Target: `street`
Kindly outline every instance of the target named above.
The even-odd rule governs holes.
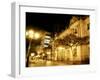
[[[34,60],[30,62],[29,63],[29,67],[34,67],[47,66],[58,66],[69,65],[76,64],[80,64],[80,62],[74,62],[76,63],[71,62],[67,61],[69,62],[60,61],[56,61],[48,60],[37,59],[39,60]]]

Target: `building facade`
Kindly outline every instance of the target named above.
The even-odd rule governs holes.
[[[68,43],[71,45],[69,46],[61,44],[55,42],[53,45],[54,50],[53,54],[54,52],[54,60],[62,60],[68,62],[66,61],[74,62],[85,63],[89,63],[90,51],[89,43],[85,44],[85,42],[84,38],[87,37],[89,38],[90,36],[90,32],[89,28],[90,30],[90,25],[89,25],[90,23],[89,16],[80,17],[76,16],[73,16],[71,20],[70,21],[69,27],[64,30],[66,31],[63,31],[58,37],[57,35],[57,39],[61,39],[62,41],[67,42],[67,38],[66,40],[65,37],[71,34],[72,35],[74,35],[79,38],[82,38],[81,42],[84,42],[84,44],[78,44],[78,41],[77,44],[79,45]],[[72,42],[74,41],[74,38],[71,39],[73,39]],[[58,46],[56,45],[57,43],[58,45]]]

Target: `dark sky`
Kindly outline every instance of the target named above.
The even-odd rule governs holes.
[[[68,14],[60,14],[46,13],[35,13],[31,12],[33,13],[29,12],[26,12],[26,28],[29,28],[29,26],[33,26],[31,27],[36,28],[43,30],[45,30],[49,32],[54,32],[54,31],[58,29],[56,28],[61,28],[58,30],[59,32],[64,30],[65,28],[69,26],[69,22],[72,17],[73,15],[74,17],[74,15]],[[81,15],[76,15],[77,16],[83,16]]]
[[[61,14],[53,14],[49,13],[51,14],[45,13],[31,13],[27,12],[26,15],[26,28],[29,26],[37,27],[37,28],[45,30],[49,32],[52,32],[55,28],[56,27],[62,26],[61,27],[61,29],[65,29],[66,26],[68,26],[70,18],[71,18],[71,15]]]

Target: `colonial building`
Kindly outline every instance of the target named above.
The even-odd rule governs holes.
[[[58,36],[57,36],[55,41],[59,40],[61,41],[57,41],[60,43],[54,42],[53,46],[54,50],[53,52],[54,54],[54,58],[52,59],[57,60],[61,60],[74,62],[89,63],[89,59],[90,55],[89,51],[90,51],[89,43],[89,39],[90,33],[89,35],[90,31],[89,32],[90,27],[89,29],[90,25],[89,26],[90,22],[89,16],[73,16],[71,20],[70,21],[69,27],[64,30],[66,31],[64,31]],[[67,35],[68,37],[69,35],[74,35],[74,36],[73,36],[72,37],[68,44],[71,44],[69,45],[64,45],[64,44],[69,41],[67,41],[68,39]],[[88,43],[84,43],[86,42],[85,38],[86,39],[85,37],[88,37]],[[77,40],[77,42],[74,41],[77,39],[79,38],[82,40],[80,41]],[[74,37],[75,35],[77,37],[75,39]],[[78,43],[80,42],[84,44],[82,44]]]

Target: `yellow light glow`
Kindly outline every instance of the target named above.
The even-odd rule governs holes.
[[[40,34],[36,32],[34,35],[35,40],[36,39],[40,38]]]
[[[60,46],[59,45],[58,49],[61,50],[66,49],[64,47]]]
[[[40,34],[38,32],[34,32],[31,28],[31,30],[26,31],[26,36],[30,38],[31,39],[36,39],[40,38]]]
[[[30,34],[34,34],[34,31],[33,30],[29,30],[28,32],[30,36]]]
[[[41,54],[44,56],[45,56],[45,54]]]
[[[35,54],[36,53],[31,53],[32,58]]]
[[[34,36],[34,31],[33,30],[29,30],[28,33],[29,38],[31,38],[31,40]]]

